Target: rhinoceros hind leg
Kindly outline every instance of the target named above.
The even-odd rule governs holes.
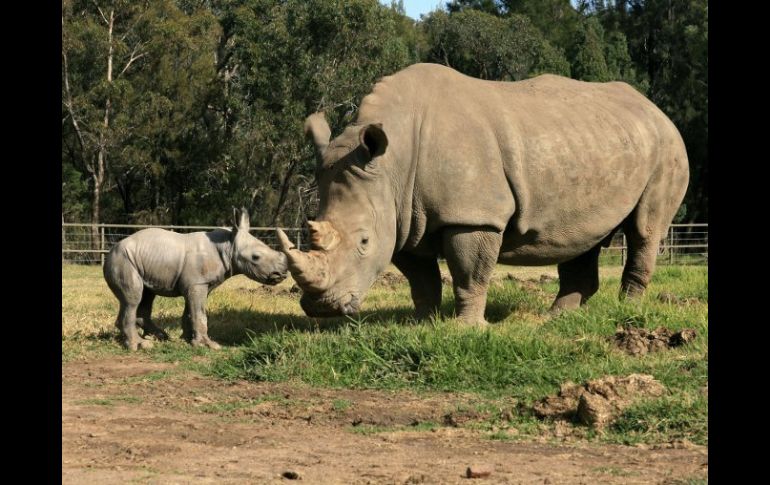
[[[121,304],[115,324],[121,333],[121,343],[128,349],[134,351],[140,348],[145,349],[151,348],[152,344],[139,336],[136,324],[138,308],[142,299],[143,283],[141,278],[132,265],[127,264],[125,260],[111,260],[105,264],[105,275],[108,285]]]
[[[415,307],[415,315],[418,320],[430,318],[438,311],[441,301],[441,276],[437,258],[423,258],[405,253],[398,253],[394,257],[392,262],[404,275],[410,283],[411,294]]]
[[[143,332],[142,337],[152,336],[161,341],[169,340],[169,335],[163,330],[155,325],[151,317],[153,303],[156,295],[147,289],[144,289],[141,302],[138,307],[136,323],[138,327],[142,328]]]
[[[502,234],[491,228],[482,228],[462,226],[447,227],[443,232],[443,253],[448,265],[453,281],[457,317],[468,323],[475,324],[485,324],[484,313],[486,306],[487,292],[492,273],[497,261],[502,240]]]
[[[559,283],[559,291],[551,307],[551,313],[557,313],[564,310],[576,309],[585,303],[599,289],[598,259],[601,247],[598,245],[587,252],[571,260],[558,265]]]
[[[139,336],[136,324],[136,314],[138,305],[130,302],[125,303],[121,302],[117,321],[117,325],[120,329],[122,334],[122,343],[128,350],[135,351],[139,349],[148,349],[152,348],[152,343]]]
[[[665,235],[683,199],[688,186],[689,172],[686,154],[683,150],[674,159],[672,163],[664,163],[653,175],[634,209],[621,226],[626,237],[628,245],[628,256],[621,279],[620,298],[642,296],[652,277],[655,268],[661,237]]]
[[[620,299],[639,297],[643,295],[651,279],[655,268],[658,250],[660,245],[660,232],[656,230],[654,235],[644,235],[632,229],[624,229],[628,246],[628,257],[622,274],[620,295]]]

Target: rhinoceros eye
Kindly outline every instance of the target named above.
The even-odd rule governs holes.
[[[260,257],[258,256],[260,255],[255,254],[253,256],[252,254],[251,260],[254,262],[258,261]]]
[[[368,237],[364,237],[363,239],[362,237],[361,243],[364,245],[368,244],[369,240],[369,238]]]

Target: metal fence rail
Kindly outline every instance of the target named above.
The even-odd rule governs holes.
[[[99,264],[104,262],[104,257],[118,241],[139,230],[151,227],[167,229],[175,232],[186,233],[200,231],[208,231],[220,228],[219,226],[188,226],[154,225],[62,223],[62,264]],[[672,224],[665,238],[661,240],[661,244],[658,254],[658,264],[708,264],[708,224]],[[602,264],[625,264],[628,249],[625,235],[621,232],[615,235],[609,248],[602,248],[600,259]],[[249,231],[272,248],[278,248],[274,227],[252,227]],[[282,228],[293,242],[303,250],[307,250],[309,239],[305,228]]]
[[[661,243],[658,251],[657,264],[708,264],[708,224],[702,223],[700,224],[671,224],[665,238],[661,239]],[[624,265],[628,252],[628,246],[625,234],[619,232],[614,236],[609,248],[602,248],[600,260],[603,264],[617,264]]]
[[[152,227],[170,230],[174,232],[185,233],[213,230],[223,228],[223,226],[188,226],[154,225],[104,224],[62,223],[62,264],[96,264],[104,262],[104,257],[118,241],[140,230]],[[277,242],[274,227],[251,227],[249,232],[271,247],[277,248]],[[305,250],[309,248],[305,245],[308,240],[305,229],[299,228],[281,228],[297,246]]]

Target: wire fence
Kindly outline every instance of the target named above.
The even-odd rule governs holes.
[[[204,231],[210,231],[223,228],[223,226],[188,226],[154,225],[106,224],[62,223],[62,264],[103,264],[105,256],[118,241],[140,230],[152,227],[166,229],[174,232],[185,233]],[[249,232],[272,248],[277,250],[277,241],[275,233],[275,227],[251,227]],[[306,242],[308,240],[306,229],[300,228],[281,228],[294,243],[303,250],[309,249]]]
[[[699,224],[671,224],[665,237],[661,240],[657,256],[657,264],[679,265],[696,264],[708,264],[708,223]],[[600,264],[607,265],[625,265],[628,254],[628,248],[626,236],[620,231],[614,236],[609,248],[603,248],[600,257]]]
[[[201,231],[210,231],[221,227],[214,226],[131,225],[125,224],[106,224],[62,223],[62,264],[103,264],[104,257],[117,242],[139,230],[151,227],[161,228],[181,233]],[[658,254],[658,264],[708,264],[708,224],[672,224],[665,238],[661,240],[661,244]],[[604,265],[624,265],[628,254],[627,242],[624,234],[617,233],[608,248],[602,248],[600,263]],[[297,247],[303,250],[309,250],[309,240],[306,228],[282,228]],[[274,227],[251,227],[250,232],[272,248],[277,249],[277,242]]]

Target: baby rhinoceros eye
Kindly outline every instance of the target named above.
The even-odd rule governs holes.
[[[256,254],[254,254],[251,256],[251,260],[254,262],[258,261],[260,257]]]

